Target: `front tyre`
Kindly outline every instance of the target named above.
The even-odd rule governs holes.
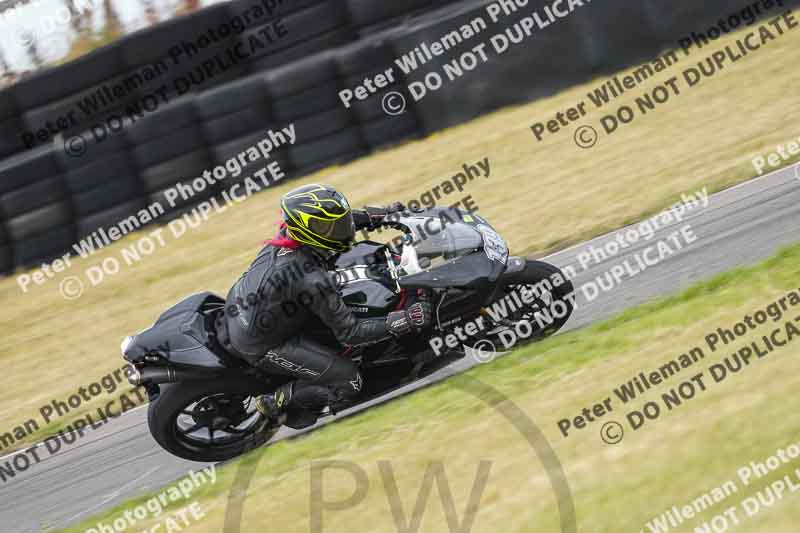
[[[207,462],[223,461],[236,457],[269,441],[277,430],[268,428],[267,420],[255,410],[255,396],[268,392],[266,384],[242,378],[224,378],[212,380],[182,382],[161,386],[161,393],[148,407],[148,423],[151,434],[159,445],[174,455],[189,460]]]
[[[559,268],[541,261],[527,260],[525,266],[522,270],[505,274],[502,279],[499,293],[491,305],[494,316],[505,316],[496,324],[502,328],[512,328],[524,320],[530,324],[532,334],[524,338],[518,338],[518,344],[541,339],[552,335],[559,331],[568,321],[575,309],[575,297],[573,284]]]

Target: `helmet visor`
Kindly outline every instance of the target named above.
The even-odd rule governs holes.
[[[309,227],[311,231],[318,235],[327,239],[342,242],[351,242],[355,237],[355,226],[352,212],[348,211],[345,215],[334,221],[328,221],[312,218],[309,222]]]

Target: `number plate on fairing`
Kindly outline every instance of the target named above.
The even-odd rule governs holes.
[[[367,266],[358,265],[345,269],[336,270],[337,280],[340,285],[346,285],[358,281],[369,280],[370,278],[367,272]]]
[[[488,258],[491,260],[497,261],[503,264],[506,264],[508,257],[508,249],[506,243],[499,234],[486,224],[477,224],[476,229],[483,235],[484,246],[484,250]]]

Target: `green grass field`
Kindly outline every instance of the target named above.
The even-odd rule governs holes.
[[[405,531],[396,527],[392,510],[402,509],[408,519],[418,507],[420,531],[448,531],[446,509],[436,488],[417,505],[430,463],[440,464],[445,471],[458,521],[471,509],[475,520],[471,531],[521,531],[559,532],[556,497],[540,457],[501,413],[512,404],[540,428],[564,468],[576,509],[578,532],[636,531],[674,505],[682,505],[736,477],[737,469],[799,441],[800,420],[791,398],[800,383],[800,336],[720,383],[714,383],[707,368],[791,320],[800,334],[800,305],[789,310],[780,322],[770,322],[714,353],[706,348],[706,359],[626,405],[614,398],[611,413],[564,439],[556,424],[613,395],[612,390],[641,372],[649,372],[697,346],[705,346],[704,337],[719,327],[727,328],[793,290],[800,291],[800,246],[793,246],[762,264],[725,273],[672,297],[631,309],[608,321],[531,345],[442,383],[316,431],[311,435],[256,451],[219,469],[219,481],[198,498],[207,516],[191,525],[191,532],[222,532],[231,494],[244,490],[242,531],[261,531],[264,526],[287,531],[345,531],[360,523],[377,532]],[[626,413],[660,397],[701,372],[707,389],[634,432],[626,423]],[[799,494],[787,496],[752,519],[743,519],[736,532],[793,533],[800,518]],[[674,531],[688,531],[800,467],[800,459],[747,486],[738,483],[741,491]],[[613,446],[600,440],[601,423],[616,420],[627,429],[623,441]],[[489,476],[470,509],[468,505],[481,460],[490,462]],[[476,379],[508,398],[495,404],[491,397],[477,397],[470,392]],[[65,531],[72,533],[119,516],[131,503]],[[341,510],[332,503],[349,500],[357,487],[353,471],[362,472],[363,497]],[[237,481],[237,474],[253,468],[250,486]],[[342,461],[349,467],[321,469],[321,461]],[[321,516],[323,529],[310,529],[310,516]],[[380,461],[389,461],[393,476],[381,475]],[[311,491],[313,477],[323,472],[317,493]]]

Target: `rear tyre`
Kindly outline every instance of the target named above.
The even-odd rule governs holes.
[[[244,378],[224,378],[222,379],[183,382],[161,386],[161,392],[148,408],[148,423],[150,431],[157,443],[172,454],[188,460],[208,462],[223,461],[236,457],[269,441],[279,428],[270,428],[263,416],[255,410],[255,397],[271,391],[267,384]]]

